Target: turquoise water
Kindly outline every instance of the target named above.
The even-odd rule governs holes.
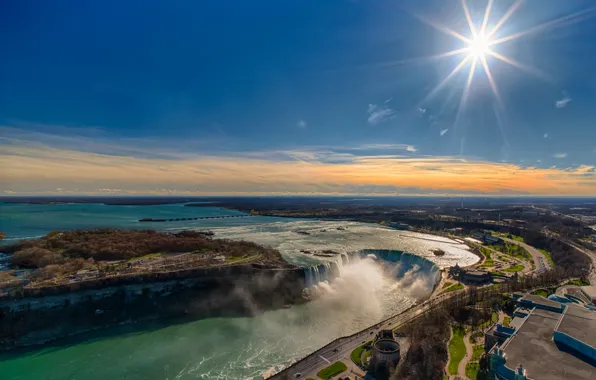
[[[9,242],[20,239],[38,237],[55,230],[106,228],[154,229],[163,230],[182,228],[204,228],[236,226],[258,224],[266,222],[288,220],[281,218],[272,218],[259,216],[251,217],[208,220],[161,222],[157,223],[141,223],[137,220],[144,218],[182,218],[235,215],[246,215],[242,212],[214,207],[185,207],[181,204],[177,204],[150,206],[115,206],[99,204],[69,204],[47,205],[13,204],[0,203],[0,231],[6,234],[5,241]]]
[[[415,264],[399,279],[387,274],[387,265],[368,258],[354,261],[342,267],[342,276],[330,282],[320,283],[312,289],[320,298],[307,304],[266,312],[253,318],[213,318],[171,325],[158,324],[129,326],[101,332],[90,338],[39,349],[0,355],[0,378],[10,380],[124,379],[128,380],[157,379],[261,379],[264,373],[270,373],[311,352],[340,336],[352,333],[409,307],[420,297],[430,293],[434,276]],[[302,253],[303,249],[312,250],[330,249],[340,252],[354,252],[363,249],[390,249],[410,252],[442,266],[455,264],[468,265],[478,259],[463,246],[444,238],[382,228],[371,224],[261,217],[218,219],[147,224],[136,222],[142,218],[190,217],[240,214],[236,211],[214,208],[192,208],[179,205],[147,206],[107,206],[95,204],[51,205],[2,205],[0,209],[0,228],[11,240],[42,235],[56,229],[113,227],[124,228],[153,228],[167,230],[190,228],[206,228],[214,230],[217,236],[250,240],[279,249],[288,261],[301,265],[316,263],[317,259]],[[445,256],[435,257],[430,251],[439,247],[446,252]],[[295,233],[306,230],[308,235]]]

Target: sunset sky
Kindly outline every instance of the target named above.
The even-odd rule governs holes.
[[[543,195],[596,196],[596,4],[589,0],[471,0],[463,3],[458,0],[320,0],[90,1],[60,0],[53,2],[12,0],[1,2],[0,24],[0,195],[105,194],[233,195],[302,194],[439,195]]]

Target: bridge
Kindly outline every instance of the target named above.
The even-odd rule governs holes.
[[[162,222],[185,221],[199,220],[212,219],[236,218],[251,217],[255,215],[244,214],[246,215],[226,215],[212,216],[194,217],[172,218],[165,219],[161,218],[153,219],[155,218],[147,218],[139,219],[139,222]]]

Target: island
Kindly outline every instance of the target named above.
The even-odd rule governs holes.
[[[98,229],[91,230],[55,231],[39,239],[25,240],[2,248],[10,255],[11,270],[3,271],[0,285],[0,350],[45,343],[60,338],[112,326],[167,317],[183,317],[193,319],[224,315],[247,315],[304,301],[305,274],[303,269],[287,263],[278,251],[250,242],[214,238],[212,232],[192,231],[169,233],[145,230]]]

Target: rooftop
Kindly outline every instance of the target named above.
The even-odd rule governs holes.
[[[528,294],[523,297],[523,300],[526,300],[534,303],[535,304],[542,305],[554,308],[561,308],[561,303],[554,301],[548,299],[544,297],[536,295],[535,295]]]
[[[527,372],[527,376],[534,379],[548,380],[571,379],[594,379],[596,375],[596,367],[564,351],[560,350],[553,340],[553,332],[561,316],[561,313],[539,309],[535,309],[517,331],[515,336],[506,343],[503,348],[507,359],[507,367],[514,369],[521,363]],[[581,328],[581,321],[578,322],[577,328]]]
[[[593,347],[596,347],[596,313],[579,306],[571,304],[569,304],[562,321],[558,328],[558,331],[569,335]]]
[[[484,276],[488,275],[488,273],[487,271],[479,270],[468,270],[464,272],[468,275],[477,276]]]

